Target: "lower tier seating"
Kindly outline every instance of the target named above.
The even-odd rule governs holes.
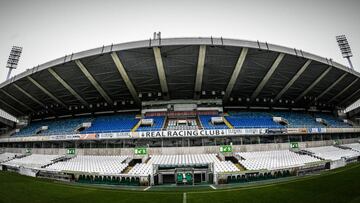
[[[61,155],[51,155],[37,154],[33,154],[22,158],[16,158],[4,163],[6,165],[17,167],[21,167],[20,166],[28,168],[41,168],[45,166],[53,163],[53,159],[54,160],[61,157]]]
[[[3,162],[7,161],[14,158],[18,155],[20,154],[12,153],[6,153],[8,152],[0,154],[0,163]]]
[[[342,146],[350,148],[355,151],[360,152],[360,143],[352,143],[350,144],[346,144],[342,145]]]
[[[144,163],[137,163],[128,173],[128,174],[135,175],[151,175],[153,170],[153,169],[152,165]]]
[[[247,152],[241,152],[236,154],[241,157],[239,163],[249,170],[258,170],[265,169],[270,170],[283,169],[303,166],[307,163],[315,162],[320,160],[310,156],[297,154],[288,150],[280,150],[276,151],[269,151]]]
[[[83,156],[79,155],[67,161],[62,162],[58,162],[47,167],[47,169],[59,171],[71,171],[91,173],[108,174],[119,174],[129,165],[126,163],[122,163],[129,157],[125,156]]]
[[[307,151],[314,154],[316,156],[322,158],[326,160],[330,160],[334,161],[339,160],[343,157],[348,158],[352,158],[360,156],[360,153],[350,150],[346,150],[342,149],[332,146],[323,146],[325,147],[321,147],[307,148],[306,151]]]

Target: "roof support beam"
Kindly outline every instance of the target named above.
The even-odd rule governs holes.
[[[280,99],[283,94],[288,90],[301,75],[307,68],[310,65],[311,61],[312,60],[307,60],[305,63],[300,69],[286,85],[277,95],[274,99],[275,100],[276,100]]]
[[[251,100],[255,99],[260,93],[268,81],[279,65],[283,59],[285,55],[284,53],[280,53],[269,70],[268,71],[262,80],[253,93],[251,97]]]
[[[37,112],[35,110],[24,103],[13,96],[5,91],[6,90],[1,89],[2,94],[3,93],[10,98],[16,102],[20,104],[28,109],[33,112]]]
[[[333,101],[340,96],[345,92],[359,80],[359,78],[357,78],[352,82],[340,92],[332,98],[328,101],[331,102]]]
[[[348,97],[343,100],[340,104],[341,105],[342,105],[350,99],[354,97],[356,95],[360,93],[360,89],[359,89],[353,93]]]
[[[113,101],[104,90],[94,78],[87,69],[82,63],[80,60],[75,60],[75,62],[79,68],[88,79],[95,88],[107,102],[108,103],[111,105],[113,105]]]
[[[18,84],[13,83],[14,87],[18,89],[18,90],[24,94],[32,100],[37,103],[44,108],[46,108],[46,105],[35,98],[23,89],[17,85]]]
[[[199,99],[201,91],[202,86],[203,74],[204,66],[205,62],[206,50],[206,46],[204,45],[200,45],[198,59],[197,70],[196,75],[195,86],[194,93],[194,97],[195,99]]]
[[[160,48],[158,47],[153,47],[153,49],[156,65],[158,74],[161,87],[163,95],[164,95],[164,99],[168,99],[168,89],[166,77],[163,64]]]
[[[30,81],[41,90],[47,95],[51,98],[56,102],[62,106],[67,109],[67,106],[61,101],[57,98],[51,93],[36,81],[32,78],[29,76],[27,76],[27,79]]]
[[[316,98],[318,100],[322,97],[335,86],[345,77],[347,76],[347,73],[345,73],[341,76],[327,88]]]
[[[0,102],[4,104],[14,111],[14,112],[18,112],[17,113],[22,115],[26,115],[26,114],[20,111],[14,107],[10,105],[1,99],[0,98]]]
[[[89,105],[75,90],[66,82],[51,68],[48,68],[48,70],[53,77],[60,83],[62,84],[64,88],[65,88],[75,97],[84,105],[86,106],[90,106]]]
[[[332,68],[331,66],[327,68],[313,83],[304,91],[295,99],[295,102],[297,102],[302,98],[310,91],[329,73]]]
[[[121,76],[133,98],[136,103],[140,103],[140,98],[139,100],[138,94],[133,84],[128,76],[128,75],[121,61],[116,52],[112,52],[111,55],[112,58]]]
[[[229,98],[231,94],[233,88],[235,84],[240,72],[242,68],[248,52],[248,48],[242,48],[242,50],[240,54],[237,62],[235,66],[234,70],[230,79],[227,86],[224,97],[224,102],[226,102]]]

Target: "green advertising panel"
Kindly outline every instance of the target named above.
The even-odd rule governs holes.
[[[220,146],[220,152],[223,153],[227,153],[232,152],[232,146],[230,145],[222,145],[224,146]]]
[[[25,152],[27,153],[25,154],[30,154],[31,153],[31,149],[29,148],[27,148]]]
[[[299,144],[296,142],[291,142],[290,144],[290,148],[295,149],[299,148]]]
[[[147,148],[135,148],[134,153],[135,151],[135,155],[147,155]]]
[[[69,155],[75,155],[76,151],[75,152],[75,148],[68,148],[66,153]]]

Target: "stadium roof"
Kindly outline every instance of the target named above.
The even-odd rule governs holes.
[[[321,109],[343,108],[351,104],[360,98],[360,77],[359,73],[329,59],[321,57],[299,50],[271,44],[260,42],[218,38],[168,38],[166,39],[146,40],[105,46],[69,55],[54,60],[28,70],[0,84],[0,108],[16,116],[30,115],[37,117],[57,116],[90,112],[139,108],[141,101],[177,99],[223,99],[225,106],[271,106],[302,107],[317,106]]]

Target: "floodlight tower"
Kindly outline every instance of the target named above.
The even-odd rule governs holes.
[[[350,58],[351,57],[353,56],[352,52],[347,39],[345,35],[338,35],[340,36],[336,36],[336,39],[339,47],[342,54],[343,58],[346,58],[348,60],[350,68],[353,69],[354,69]]]
[[[13,46],[10,53],[7,63],[6,68],[10,68],[9,69],[6,80],[8,80],[10,78],[12,70],[17,68],[18,63],[20,58],[20,56],[22,52],[22,47],[14,46]]]

